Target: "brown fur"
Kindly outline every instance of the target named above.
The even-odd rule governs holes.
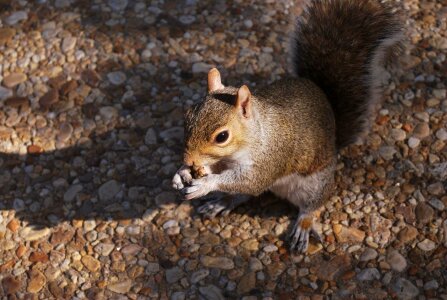
[[[306,217],[302,219],[300,223],[301,228],[306,229],[308,229],[312,227],[313,221],[312,217]]]
[[[246,131],[238,120],[236,109],[235,109],[237,89],[233,88],[226,88],[215,92],[211,92],[207,97],[205,101],[188,110],[185,117],[186,125],[185,129],[186,139],[186,160],[191,164],[199,166],[210,160],[214,162],[223,157],[229,156],[244,146],[245,140],[244,136]],[[215,136],[224,129],[229,129],[230,133],[230,141],[223,146],[217,145],[214,141]],[[206,118],[213,120],[210,124],[202,121]]]
[[[217,168],[222,169],[234,167],[232,157],[235,152],[243,150],[247,152],[253,165],[250,176],[242,179],[236,178],[230,182],[224,183],[219,187],[221,191],[258,195],[266,190],[278,179],[293,173],[310,174],[324,168],[332,162],[336,152],[335,147],[335,123],[331,107],[324,94],[309,80],[291,78],[278,81],[269,86],[256,92],[251,96],[252,116],[251,126],[244,125],[241,114],[235,109],[237,89],[231,87],[209,94],[203,102],[197,105],[186,113],[186,152],[188,157],[194,157],[185,163],[197,165],[202,164],[213,165]],[[215,132],[224,126],[230,128],[238,128],[232,132],[233,140],[226,148],[225,152],[216,151],[217,146],[212,146],[212,138]]]

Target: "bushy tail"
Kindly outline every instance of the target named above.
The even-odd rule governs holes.
[[[313,0],[310,5],[297,22],[294,64],[298,76],[308,78],[318,85],[326,94],[331,103],[335,113],[337,130],[337,146],[342,147],[354,142],[366,132],[370,125],[374,110],[380,100],[380,74],[387,53],[401,38],[401,27],[398,19],[389,7],[376,0]]]

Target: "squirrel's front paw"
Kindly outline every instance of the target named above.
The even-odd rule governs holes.
[[[216,190],[216,179],[215,175],[211,174],[210,174],[206,176],[198,179],[192,179],[190,185],[182,189],[182,191],[185,196],[185,200],[190,200],[198,198],[206,195],[211,192]]]
[[[193,180],[192,173],[192,169],[184,164],[177,172],[173,178],[172,183],[173,188],[174,188],[178,190],[184,189],[185,185],[189,185],[192,181]]]

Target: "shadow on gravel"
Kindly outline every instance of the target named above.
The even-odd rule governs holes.
[[[182,149],[182,138],[167,141],[158,137],[156,143],[141,150],[147,129],[153,127],[158,135],[168,121],[178,128],[182,126],[182,109],[172,102],[173,96],[185,101],[189,98],[181,94],[181,87],[196,83],[203,85],[202,94],[206,89],[206,74],[192,74],[189,58],[193,53],[183,53],[184,57],[174,52],[168,59],[180,62],[179,82],[173,82],[170,75],[173,70],[168,65],[169,61],[161,57],[150,61],[155,71],[140,67],[145,63],[139,60],[139,55],[131,56],[110,55],[99,58],[95,71],[88,70],[90,66],[80,66],[79,77],[74,79],[78,84],[102,91],[106,99],[99,104],[93,103],[83,104],[78,116],[69,116],[79,122],[92,121],[100,115],[100,109],[105,106],[121,105],[119,117],[130,118],[140,121],[145,119],[144,113],[150,112],[148,123],[132,125],[117,123],[111,128],[102,128],[91,133],[85,142],[70,140],[71,146],[60,150],[40,153],[38,148],[34,154],[21,155],[0,152],[0,210],[16,210],[16,217],[33,226],[54,226],[61,222],[76,219],[107,219],[120,220],[141,217],[147,209],[156,207],[154,197],[162,191],[175,193],[170,188],[170,178],[174,172],[167,174],[165,167],[154,154],[160,146],[165,145],[175,157],[181,157]],[[190,30],[202,30],[198,24],[185,25],[169,14],[169,6],[187,6],[187,1],[166,3],[164,11],[159,14],[152,25],[129,18],[126,11],[123,16],[130,22],[110,28],[103,23],[109,18],[107,14],[90,10],[91,1],[77,0],[64,12],[72,12],[80,8],[80,27],[77,21],[65,28],[76,36],[77,31],[85,31],[85,36],[95,41],[99,46],[110,45],[112,53],[123,54],[130,45],[136,53],[141,54],[147,44],[139,39],[144,35],[167,44],[171,38],[181,37]],[[39,28],[42,19],[52,21],[61,10],[55,10],[44,4],[35,4],[36,8],[25,23],[18,25],[23,32],[30,32]],[[130,85],[135,94],[128,100],[121,100],[127,89],[123,86],[115,87],[107,83],[107,73],[120,70],[129,78],[140,77]],[[60,107],[69,97],[59,90],[68,78],[60,75],[54,87],[60,94],[58,103],[41,110],[32,109],[33,114],[46,118],[48,112],[58,116],[62,112]],[[242,77],[224,77],[225,84],[259,83],[266,80],[266,74],[254,74]],[[198,2],[198,9],[218,13],[215,1]],[[108,181],[113,181],[109,186],[115,195],[100,196],[100,187]],[[28,128],[26,117],[5,134]],[[231,8],[235,23],[244,11],[233,4]],[[7,12],[21,9],[12,3],[2,6],[0,12]],[[221,24],[200,23],[216,32],[221,32]],[[224,74],[237,66],[225,68],[217,64]],[[14,104],[10,108],[20,113],[22,106]],[[171,163],[178,167],[182,163],[176,158]],[[181,202],[180,195],[171,201]],[[20,99],[25,102],[29,109],[29,99]],[[116,165],[110,166],[109,161]]]

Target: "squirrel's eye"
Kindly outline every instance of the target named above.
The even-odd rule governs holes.
[[[227,141],[229,136],[229,132],[227,131],[223,131],[221,132],[215,137],[215,141],[220,144],[225,142]]]

